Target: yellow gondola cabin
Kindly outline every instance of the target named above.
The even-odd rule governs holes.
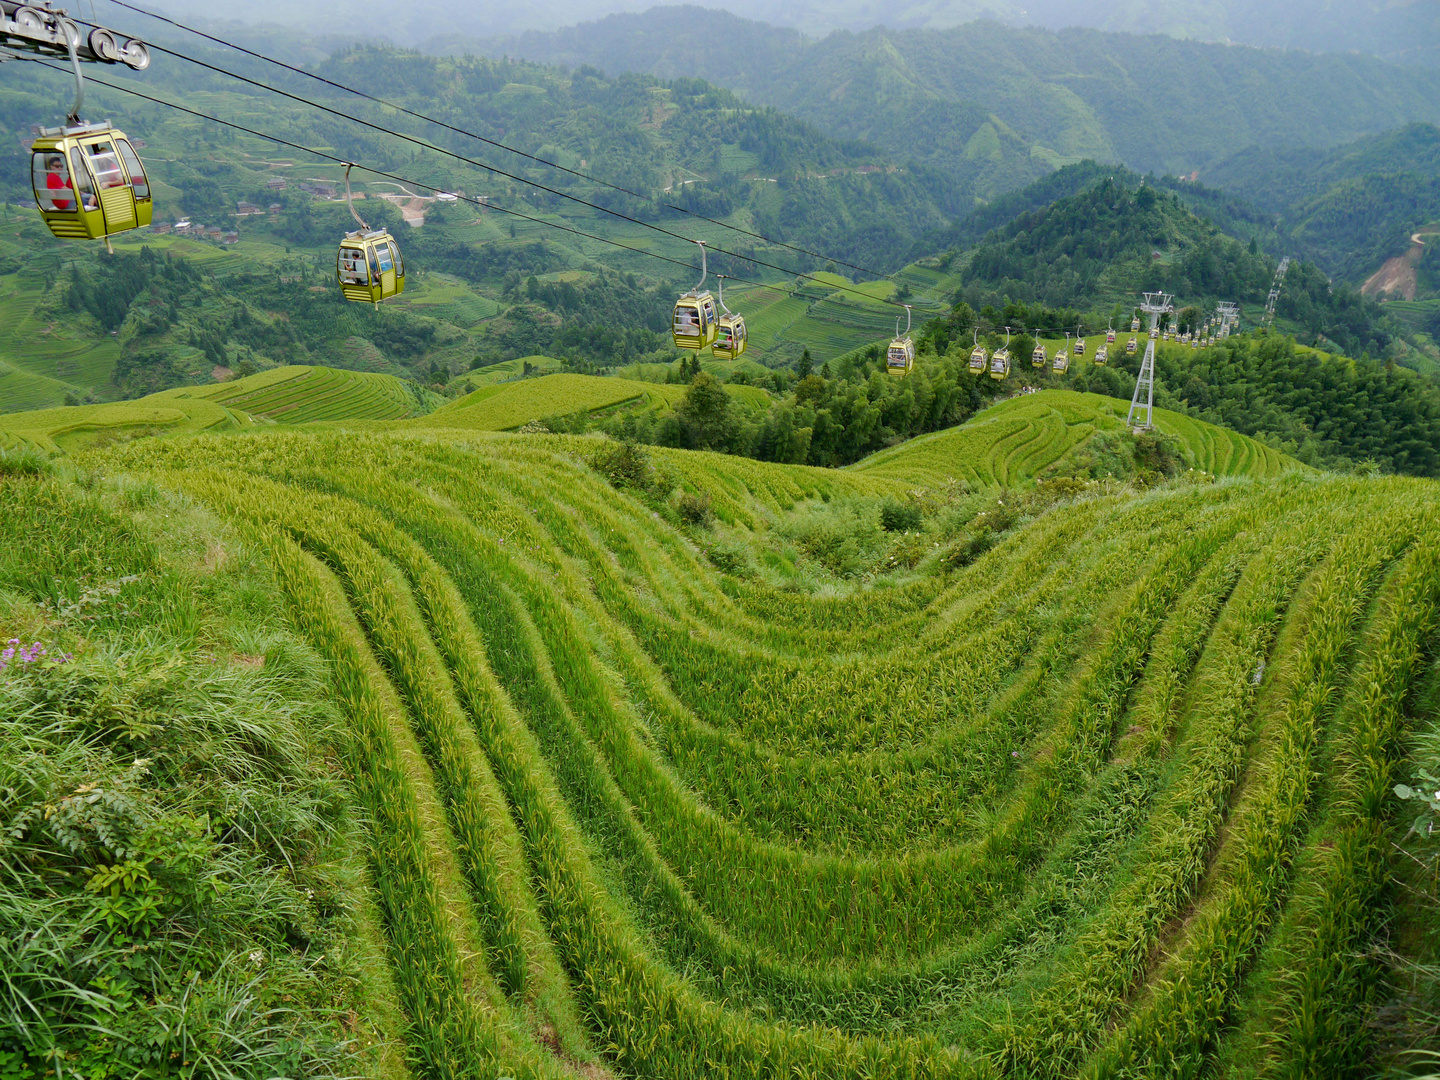
[[[672,336],[675,349],[699,351],[711,346],[718,336],[718,314],[714,297],[709,291],[702,288],[708,272],[707,267],[705,241],[694,241],[700,247],[702,262],[701,277],[695,288],[684,294],[677,301],[672,312]]]
[[[357,231],[347,234],[341,243],[337,258],[337,277],[345,300],[375,304],[403,293],[405,280],[403,259],[398,245],[386,229],[364,232]]]
[[[372,230],[355,209],[351,190],[350,175],[355,163],[345,163],[346,204],[360,229],[347,233],[340,245],[337,257],[337,279],[345,300],[375,304],[402,293],[404,289],[404,263],[398,245],[388,231],[383,229]]]
[[[152,219],[152,197],[148,178],[138,155],[124,133],[105,124],[82,124],[43,130],[32,146],[32,183],[38,208],[47,226],[55,236],[68,239],[107,239],[114,234],[149,225]]]
[[[897,318],[895,338],[891,342],[887,350],[886,366],[889,373],[896,376],[904,376],[909,374],[913,368],[915,357],[915,347],[910,335],[910,305],[905,305],[907,313],[907,327],[903,336],[899,331]]]
[[[717,324],[717,332],[712,352],[719,359],[737,359],[745,352],[747,343],[747,333],[743,316],[732,314],[724,314],[719,317]]]
[[[715,302],[712,293],[693,291],[677,299],[672,318],[672,335],[675,348],[685,350],[701,350],[713,344],[718,336],[718,320]]]
[[[730,312],[723,300],[723,285],[724,275],[717,275],[720,284],[718,301],[721,312],[718,318],[715,340],[713,346],[713,355],[721,359],[737,359],[746,352],[747,340],[747,332],[744,317],[739,314]]]

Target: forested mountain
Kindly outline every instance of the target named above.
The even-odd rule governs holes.
[[[325,75],[636,193],[628,194],[302,80],[230,56],[209,58],[378,125],[374,130],[164,56],[141,81],[143,91],[332,155],[328,160],[91,85],[90,106],[145,142],[160,227],[187,218],[211,233],[145,230],[116,237],[117,255],[51,237],[32,208],[9,212],[0,249],[0,402],[12,409],[73,399],[130,397],[249,364],[322,363],[444,381],[476,364],[546,353],[587,369],[674,356],[664,330],[674,293],[696,281],[694,237],[710,243],[710,269],[762,284],[794,288],[793,272],[825,269],[830,257],[887,272],[901,268],[907,248],[971,204],[952,179],[935,170],[900,167],[871,145],[827,138],[813,126],[694,79],[662,84],[651,76],[568,72],[520,61],[436,58],[388,50],[351,48],[318,65]],[[332,293],[336,241],[354,225],[345,209],[339,155],[362,164],[353,181],[363,216],[398,231],[412,272],[405,297],[378,313],[343,303]],[[42,69],[15,64],[0,70],[0,121],[14,130],[52,118],[66,100],[63,81]],[[13,138],[0,148],[0,199],[30,203],[28,141]],[[469,162],[404,142],[386,129],[434,141]],[[755,338],[759,357],[795,315]],[[436,202],[433,189],[463,193],[471,202]]]
[[[1145,183],[1132,188],[1121,179],[1099,181],[1077,194],[1020,215],[970,250],[953,252],[947,263],[963,282],[958,297],[975,309],[1017,301],[1095,310],[1130,304],[1141,292],[1159,290],[1175,294],[1178,303],[1210,306],[1221,300],[1240,303],[1252,322],[1262,311],[1276,265],[1254,242],[1247,246],[1195,215],[1176,194]],[[1277,309],[1279,318],[1292,324],[1304,341],[1326,345],[1357,356],[1364,352],[1381,356],[1397,334],[1379,307],[1343,285],[1334,285],[1312,264],[1300,262],[1291,266]]]
[[[1272,215],[1289,248],[1315,260],[1329,272],[1354,283],[1365,280],[1387,258],[1404,253],[1415,230],[1440,219],[1440,130],[1429,124],[1414,124],[1327,150],[1258,145],[1247,148],[1201,173],[1200,182],[1235,194]]]
[[[1310,0],[1166,0],[1022,0],[1026,18],[1050,27],[1081,26],[1113,31],[1156,31],[1177,37],[1332,53],[1365,52],[1393,61],[1440,66],[1440,9],[1426,0],[1346,0],[1321,4]]]
[[[859,263],[889,260],[888,270],[899,266],[897,246],[972,205],[964,181],[935,170],[898,169],[884,151],[854,139],[836,139],[771,107],[749,105],[727,91],[693,78],[664,84],[649,75],[620,74],[610,79],[593,69],[567,71],[523,61],[429,56],[380,48],[352,48],[311,66],[318,74],[392,100],[438,120],[638,193],[630,196],[413,118],[398,116],[336,89],[229,54],[196,53],[199,57],[387,128],[423,138],[470,159],[645,220],[680,219],[670,203],[717,218],[738,212],[752,222],[751,229]],[[168,57],[145,78],[175,95],[222,94],[216,116],[244,115],[302,145],[334,148],[356,161],[393,171],[401,163],[418,163],[408,175],[496,198],[521,198],[529,208],[585,214],[586,208],[457,159],[423,154],[410,145]],[[159,173],[187,196],[186,213],[200,213],[198,189],[235,199],[255,194],[224,153],[231,133],[206,126],[186,133],[185,149],[217,163],[196,171],[191,161],[161,162]],[[103,93],[100,100],[147,124],[177,122],[164,111]],[[45,99],[34,94],[7,104],[0,94],[0,118],[44,116]],[[29,90],[36,84],[33,72],[17,72],[0,86]],[[23,169],[5,171],[18,196],[24,189]],[[199,171],[220,186],[218,191],[195,174]]]
[[[983,163],[981,194],[993,194],[1039,175],[1048,165],[1090,157],[1146,171],[1189,174],[1253,144],[1332,146],[1414,121],[1440,122],[1440,72],[1404,69],[1357,55],[1323,56],[1083,30],[1018,29],[983,21],[947,30],[839,32],[816,42],[797,33],[694,7],[675,7],[613,17],[554,33],[491,40],[477,47],[554,63],[707,78],[756,102],[774,105],[842,136],[865,138],[900,156],[973,170]]]
[[[1343,469],[1370,459],[1386,471],[1433,476],[1440,475],[1440,389],[1411,371],[1368,358],[1357,360],[1299,350],[1289,338],[1275,336],[1257,339],[1233,338],[1198,352],[1182,349],[1161,350],[1156,358],[1157,401],[1217,424],[1260,438],[1314,466]]]

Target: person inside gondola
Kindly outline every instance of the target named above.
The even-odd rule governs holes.
[[[368,284],[363,253],[357,249],[343,249],[340,262],[341,276],[343,283],[363,286]]]
[[[90,147],[90,163],[100,187],[105,189],[128,186],[128,180],[121,168],[117,155],[110,143],[97,143]]]
[[[68,196],[72,194],[68,177],[66,173],[64,157],[60,154],[50,154],[45,157],[44,165],[47,196],[52,208],[57,211],[70,211],[74,202]],[[63,198],[59,193],[64,192]]]

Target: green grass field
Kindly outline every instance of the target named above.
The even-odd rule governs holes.
[[[249,415],[202,398],[188,396],[184,391],[167,391],[132,402],[42,409],[0,416],[0,446],[30,446],[47,453],[70,452],[111,442],[154,435],[177,435],[202,431],[255,426],[256,420]]]
[[[81,456],[79,464],[188,497],[260,545],[301,632],[329,667],[372,854],[374,896],[415,1076],[619,1076],[673,1080],[1333,1076],[1363,1073],[1388,876],[1399,864],[1389,823],[1410,725],[1435,719],[1434,627],[1440,626],[1440,490],[1432,481],[1327,476],[1294,467],[1250,441],[1163,416],[1160,422],[1208,472],[1147,491],[1115,485],[1041,504],[1030,486],[947,494],[949,476],[1013,485],[1117,427],[1123,404],[1057,391],[1002,402],[963,428],[911,442],[845,471],[790,467],[682,451],[653,451],[670,484],[709,496],[722,524],[681,530],[667,491],[618,491],[588,466],[594,438],[445,431],[447,421],[511,428],[535,410],[573,408],[584,394],[552,376],[480,391],[401,431],[279,430],[136,442]],[[796,543],[819,549],[874,535],[893,566],[858,579],[776,585]],[[915,506],[919,532],[883,534],[873,516],[894,502]]]
[[[527,364],[534,370],[547,373],[558,371],[562,366],[562,361],[548,356],[531,355],[497,363],[469,371],[452,379],[448,387],[466,392],[485,386],[522,378]]]
[[[233,382],[197,389],[193,393],[226,406],[282,423],[291,424],[332,420],[399,420],[419,410],[418,398],[399,380],[390,375],[317,367],[285,367]]]

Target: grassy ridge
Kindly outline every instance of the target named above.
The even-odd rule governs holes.
[[[28,445],[50,453],[75,450],[105,442],[156,434],[176,435],[205,430],[244,428],[267,422],[295,424],[319,421],[400,419],[428,409],[438,397],[425,391],[413,390],[394,376],[314,367],[298,366],[274,369],[230,382],[162,391],[130,402],[43,409],[0,416],[0,446]]]
[[[1330,1053],[1364,1054],[1363,1011],[1342,1003],[1364,971],[1326,960],[1364,935],[1340,860],[1382,869],[1383,770],[1362,803],[1336,802],[1340,776],[1396,759],[1401,728],[1394,706],[1418,671],[1440,592],[1431,540],[1440,502],[1428,481],[1336,479],[1291,469],[1261,445],[1187,422],[1168,428],[1199,468],[1231,477],[1054,506],[967,566],[834,597],[772,590],[760,579],[719,572],[696,543],[585,467],[588,439],[442,432],[442,413],[414,433],[271,432],[130,444],[94,458],[108,469],[144,471],[276,540],[302,614],[321,603],[305,559],[335,576],[322,604],[337,631],[307,622],[317,647],[354,674],[345,702],[363,732],[366,694],[392,695],[428,763],[463,887],[444,916],[424,894],[388,910],[397,987],[414,1009],[410,1048],[426,1076],[477,1066],[538,1077],[598,1051],[623,1073],[658,1077],[1102,1075],[1190,1075],[1220,1054],[1243,1071],[1327,1068]],[[680,486],[709,494],[718,514],[739,526],[772,527],[802,500],[896,499],[957,474],[988,485],[1032,476],[1120,426],[1114,402],[1049,392],[1006,401],[968,427],[896,448],[862,468],[829,472],[677,451],[655,452]],[[478,1016],[458,995],[452,947],[467,939],[454,918],[478,930],[488,1005]],[[1230,1040],[1228,1019],[1273,1014],[1291,1035],[1263,1044]],[[416,800],[391,766],[374,774],[374,796],[395,816]],[[1304,981],[1246,980],[1247,971],[1319,950]],[[1302,890],[1289,871],[1297,858],[1335,867]],[[1334,806],[1344,847],[1305,825]],[[355,659],[360,633],[383,666]]]
[[[1098,395],[1055,390],[1013,398],[991,407],[963,426],[920,437],[873,455],[851,468],[855,472],[937,486],[956,478],[983,485],[1016,485],[1083,454],[1098,433],[1121,433],[1128,407],[1125,403]],[[1178,441],[1189,467],[1217,476],[1269,477],[1297,464],[1283,454],[1245,436],[1166,410],[1155,410],[1155,428]]]
[[[377,420],[398,419],[414,414],[421,400],[394,376],[319,367],[287,367],[276,369],[232,383],[190,392],[228,407],[287,424],[329,420]]]

